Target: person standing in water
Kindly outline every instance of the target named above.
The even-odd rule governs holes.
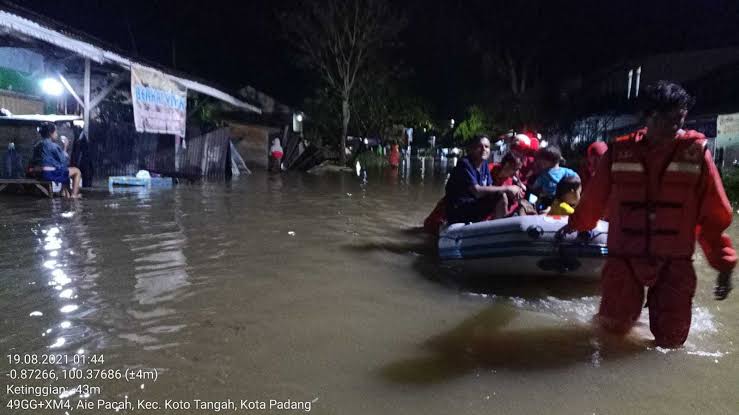
[[[569,223],[559,231],[559,236],[575,231],[588,231],[594,227],[607,208],[609,213],[608,258],[602,273],[602,297],[596,321],[605,331],[619,335],[627,334],[641,314],[644,303],[644,288],[648,288],[646,305],[649,309],[650,327],[658,347],[679,347],[686,341],[691,323],[692,300],[696,287],[696,274],[691,261],[697,238],[710,265],[719,271],[714,292],[716,300],[724,300],[731,290],[731,275],[738,259],[729,237],[723,232],[731,225],[733,213],[703,134],[693,131],[683,131],[682,127],[693,99],[680,85],[660,80],[646,89],[644,112],[646,128],[615,142],[601,160],[575,211],[569,218]]]
[[[280,138],[275,138],[272,143],[270,150],[270,156],[271,166],[270,170],[274,171],[278,171],[278,172],[282,170],[281,162],[283,157],[283,149],[280,142]]]
[[[399,167],[400,163],[400,152],[398,143],[394,143],[390,145],[390,150],[388,158],[390,166],[394,168],[395,168]]]

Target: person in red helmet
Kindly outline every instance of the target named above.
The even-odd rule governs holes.
[[[519,171],[519,179],[523,185],[528,186],[532,183],[535,176],[536,170],[535,151],[533,148],[534,146],[538,148],[538,139],[533,145],[531,138],[525,134],[518,134],[513,137],[510,147],[510,152],[522,161],[522,165]]]
[[[646,286],[651,330],[659,347],[678,347],[685,342],[690,329],[692,300],[696,287],[696,276],[691,260],[697,238],[711,266],[719,271],[714,294],[717,300],[724,300],[731,290],[731,275],[738,259],[731,240],[724,232],[732,222],[732,210],[702,133],[681,130],[693,98],[680,86],[666,81],[661,81],[646,88],[644,114],[646,121],[646,129],[614,143],[601,161],[574,214],[569,217],[569,223],[559,231],[559,236],[575,231],[586,231],[592,229],[607,207],[609,211],[608,259],[602,273],[602,299],[596,320],[602,329],[622,336],[629,331],[641,313]]]
[[[579,175],[581,179],[583,189],[588,186],[588,184],[595,172],[600,160],[607,151],[609,146],[603,141],[597,141],[590,144],[587,149],[586,158],[580,168]]]
[[[541,134],[530,132],[524,133],[529,137],[530,143],[530,147],[533,152],[537,151],[540,147]]]

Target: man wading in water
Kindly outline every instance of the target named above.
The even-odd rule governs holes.
[[[569,223],[559,231],[560,235],[574,231],[592,230],[607,208],[609,213],[608,258],[602,273],[602,299],[596,320],[605,331],[621,335],[626,334],[640,316],[644,302],[644,287],[648,287],[646,304],[649,308],[650,327],[658,347],[679,347],[685,342],[690,328],[692,299],[696,288],[696,275],[691,261],[697,238],[711,266],[720,272],[714,293],[717,300],[725,300],[731,289],[731,273],[738,260],[729,236],[723,233],[731,223],[733,214],[717,170],[707,149],[705,137],[698,132],[681,130],[693,99],[681,86],[661,81],[647,88],[644,112],[647,127],[615,142],[602,158]]]

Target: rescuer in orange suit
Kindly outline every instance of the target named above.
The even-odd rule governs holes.
[[[690,328],[692,299],[696,288],[696,275],[692,265],[692,256],[697,238],[710,265],[719,271],[714,292],[716,300],[724,300],[731,290],[731,273],[738,259],[729,237],[723,233],[732,223],[732,211],[717,170],[706,147],[705,137],[701,133],[681,129],[693,99],[681,86],[664,81],[660,81],[646,89],[644,113],[646,128],[614,142],[601,161],[574,214],[569,217],[569,224],[560,230],[559,235],[592,229],[607,207],[609,213],[608,258],[602,273],[602,298],[596,321],[604,331],[622,335],[628,332],[640,315],[644,300],[644,287],[648,287],[646,303],[649,309],[650,325],[657,347],[678,347],[685,342]]]

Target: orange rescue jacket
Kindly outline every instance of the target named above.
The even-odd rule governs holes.
[[[591,230],[607,207],[610,221],[608,243],[609,255],[633,258],[688,259],[693,255],[696,235],[711,265],[722,271],[732,270],[737,260],[730,238],[722,233],[730,225],[733,215],[717,171],[707,150],[705,136],[694,131],[681,132],[673,141],[652,150],[642,140],[646,131],[641,130],[624,139],[617,140],[603,158],[590,184],[584,193],[576,211],[569,219],[571,227],[578,230]]]

